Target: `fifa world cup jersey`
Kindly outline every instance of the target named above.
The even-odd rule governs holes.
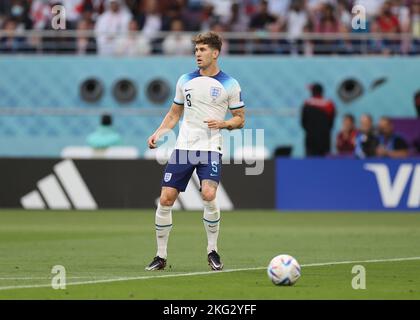
[[[221,71],[216,76],[202,76],[198,70],[194,72],[182,75],[177,82],[174,103],[180,105],[184,105],[184,114],[176,144],[174,149],[205,151],[214,151],[222,154],[222,136],[219,129],[209,129],[206,120],[224,120],[228,110],[240,109],[244,107],[244,103],[241,98],[241,91],[239,83],[233,78]]]

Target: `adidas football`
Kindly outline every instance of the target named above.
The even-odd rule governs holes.
[[[295,258],[289,255],[283,254],[275,257],[271,260],[268,266],[267,270],[268,276],[275,285],[288,286],[294,285],[301,275],[301,269],[299,264]]]

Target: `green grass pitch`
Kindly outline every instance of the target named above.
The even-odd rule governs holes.
[[[165,271],[147,272],[143,269],[155,255],[154,210],[75,212],[2,210],[0,214],[0,299],[420,299],[420,259],[397,261],[386,261],[392,259],[420,257],[420,215],[399,213],[281,213],[273,211],[245,211],[223,212],[219,242],[219,250],[227,271],[210,273],[206,258],[206,239],[201,212],[189,212],[175,211],[173,218],[174,226],[170,235],[168,265]],[[302,266],[302,276],[294,287],[276,287],[268,280],[265,268],[272,257],[282,253],[293,255]],[[51,289],[52,268],[56,264],[66,268],[67,286],[64,290]],[[354,275],[351,271],[354,265],[363,265],[366,270],[366,290],[354,290],[351,285]],[[314,266],[315,263],[344,262],[349,263]],[[352,262],[376,260],[385,261],[367,262]]]

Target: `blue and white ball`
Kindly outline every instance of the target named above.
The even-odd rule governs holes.
[[[276,285],[283,286],[290,286],[295,284],[301,275],[301,269],[299,264],[295,258],[289,255],[283,254],[275,257],[271,260],[268,266],[267,271],[268,276],[272,282]]]

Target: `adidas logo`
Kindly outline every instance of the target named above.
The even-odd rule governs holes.
[[[189,182],[185,191],[180,193],[178,197],[173,206],[173,210],[203,210],[203,202],[200,191],[200,184],[199,179],[196,174],[192,174],[192,178]],[[226,191],[220,181],[217,189],[217,193],[216,197],[220,210],[228,211],[234,209],[234,206]],[[159,202],[159,196],[155,201],[156,207]]]
[[[28,209],[56,209],[67,210],[71,209],[88,210],[92,210],[97,209],[97,205],[75,165],[72,160],[65,160],[55,165],[53,169],[54,172],[37,182],[37,189],[23,196],[20,201],[23,208]]]

